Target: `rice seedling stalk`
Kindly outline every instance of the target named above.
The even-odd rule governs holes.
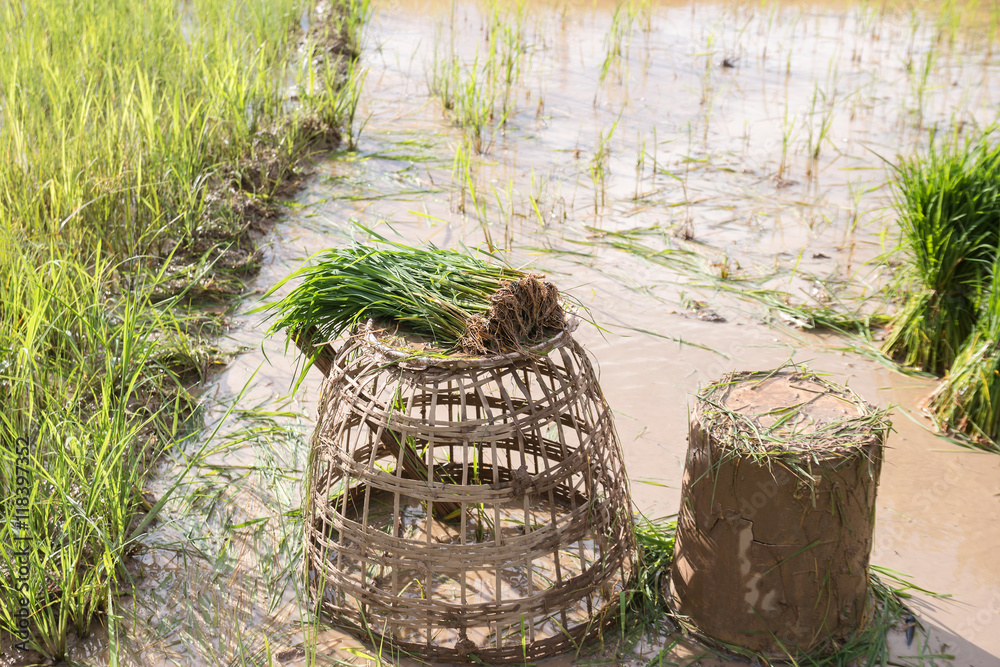
[[[440,51],[442,43],[440,31],[435,42],[434,52],[427,76],[428,87],[431,93],[438,97],[445,110],[451,110],[455,108],[460,72],[460,66],[457,54],[452,51],[442,55]]]
[[[491,150],[497,126],[503,126],[514,111],[514,89],[522,75],[522,55],[527,49],[524,32],[524,24],[528,6],[526,0],[521,0],[513,9],[513,18],[502,11],[500,3],[492,3],[489,12],[485,53],[476,52],[470,65],[464,66],[458,56],[454,42],[455,32],[451,30],[452,44],[442,53],[440,33],[435,43],[434,54],[427,72],[428,89],[437,96],[455,124],[464,129],[477,153],[484,154]]]
[[[939,54],[934,45],[929,45],[926,53],[920,61],[919,66],[915,72],[911,61],[908,68],[910,86],[915,100],[914,113],[916,117],[916,126],[919,131],[924,125],[925,104],[929,87],[930,77],[936,65]]]
[[[636,177],[635,190],[633,199],[637,201],[640,199],[640,186],[643,175],[646,155],[646,147],[645,140],[640,133],[637,139],[638,145],[636,164]]]
[[[459,190],[459,202],[456,210],[461,213],[466,213],[466,198],[469,191],[469,184],[472,178],[472,171],[471,167],[472,159],[472,147],[470,142],[467,137],[463,136],[460,140],[455,153],[452,171],[454,181],[457,183]]]
[[[989,293],[982,307],[976,327],[956,356],[946,377],[927,401],[926,409],[941,430],[954,434],[967,436],[974,444],[989,451],[1000,452],[1000,331],[1000,258],[996,258],[993,265]]]
[[[776,180],[781,181],[786,178],[788,170],[788,154],[792,139],[792,135],[795,125],[795,115],[789,121],[789,102],[786,94],[783,124],[782,139],[782,149],[780,162]]]
[[[563,312],[553,285],[540,283],[536,276],[459,252],[434,248],[419,249],[392,242],[372,234],[387,247],[370,247],[358,244],[321,253],[310,263],[288,276],[267,293],[264,299],[291,279],[302,279],[301,283],[281,301],[260,306],[255,312],[272,311],[268,317],[277,317],[268,334],[284,331],[294,338],[304,335],[317,342],[332,340],[371,318],[387,320],[429,339],[446,353],[461,348],[472,353],[501,352],[519,348],[525,342],[556,333],[563,326]]]
[[[704,106],[709,100],[712,94],[712,82],[713,60],[715,53],[715,44],[718,37],[713,29],[707,34],[705,47],[699,55],[705,59],[704,68],[700,77],[701,87],[701,92],[700,103]]]
[[[623,110],[606,133],[602,128],[599,135],[597,149],[589,162],[589,170],[594,190],[594,211],[597,215],[600,206],[604,206],[606,202],[606,181],[608,173],[608,164],[611,152],[610,143],[616,129],[622,117]]]
[[[505,189],[506,193],[507,206],[505,207],[496,186],[491,183],[491,187],[496,201],[500,217],[504,225],[504,241],[503,250],[510,251],[513,245],[514,237],[513,221],[514,215],[514,187],[513,180],[509,180]]]
[[[497,70],[494,76],[502,82],[503,91],[501,97],[500,125],[505,124],[508,117],[514,110],[514,88],[521,78],[522,72],[522,56],[527,49],[524,27],[528,8],[528,0],[520,0],[509,10],[510,16],[501,11],[501,3],[495,1],[491,5],[489,35],[490,47],[494,54],[491,60]]]
[[[807,176],[814,179],[818,177],[818,162],[823,142],[828,140],[828,135],[832,124],[836,98],[835,93],[828,99],[825,91],[821,90],[818,84],[814,87],[810,111],[810,121],[806,123],[807,135],[807,147],[808,157]],[[818,114],[820,118],[818,125],[814,125],[813,120]],[[817,103],[821,103],[821,109],[817,109]]]
[[[636,5],[630,0],[624,0],[616,4],[612,17],[612,24],[605,38],[606,55],[602,63],[599,75],[599,84],[603,84],[613,68],[618,66],[618,80],[622,81],[621,62],[627,59],[634,24],[637,16],[642,8]]]
[[[658,620],[662,619],[666,605],[663,592],[663,577],[673,559],[676,533],[676,516],[651,519],[637,512],[634,521],[634,528],[639,554],[637,571],[634,575],[630,598],[629,611],[633,616],[641,621],[640,625],[648,627]]]
[[[1000,146],[991,143],[992,132],[978,138],[968,138],[961,144],[955,136],[945,144],[933,143],[928,155],[902,159],[894,168],[895,202],[902,234],[901,247],[906,262],[895,280],[894,290],[905,298],[883,345],[884,352],[908,365],[940,375],[950,367],[976,326],[981,296],[987,291],[1000,230]]]

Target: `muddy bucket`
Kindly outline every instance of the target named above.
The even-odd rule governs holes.
[[[675,607],[709,637],[769,655],[829,648],[861,628],[870,609],[868,561],[872,543],[876,493],[889,424],[886,411],[877,410],[845,387],[833,384],[804,369],[786,367],[775,371],[732,374],[699,393],[691,423],[671,582]]]
[[[436,358],[390,347],[370,328],[348,339],[337,351],[325,351],[327,373],[310,456],[306,540],[311,592],[328,618],[361,638],[430,659],[456,662],[523,663],[570,650],[601,632],[612,621],[633,566],[635,549],[628,481],[610,412],[587,357],[568,327],[555,337],[520,352],[494,357]]]

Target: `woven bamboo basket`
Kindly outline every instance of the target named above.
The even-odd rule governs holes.
[[[310,458],[306,537],[311,591],[327,617],[365,639],[434,660],[498,663],[523,662],[560,653],[589,640],[612,622],[634,564],[635,549],[628,481],[610,412],[585,353],[571,335],[572,325],[548,341],[521,352],[492,358],[420,358],[382,343],[369,326],[316,364],[327,373]]]

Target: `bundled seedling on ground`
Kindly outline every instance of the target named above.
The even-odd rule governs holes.
[[[979,302],[989,277],[1000,231],[1000,145],[995,144],[991,132],[979,139],[933,145],[928,157],[918,156],[903,160],[895,167],[897,204],[902,232],[902,247],[907,260],[896,280],[896,290],[906,298],[892,323],[890,333],[883,346],[884,351],[910,365],[941,375],[948,369],[975,328]]]
[[[927,409],[939,427],[944,431],[965,435],[984,448],[1000,452],[997,442],[1000,437],[1000,261],[995,261],[989,295],[984,304],[975,330],[958,353],[947,376],[927,402]]]

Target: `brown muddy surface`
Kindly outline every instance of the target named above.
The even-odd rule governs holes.
[[[361,58],[368,72],[356,123],[363,126],[357,149],[320,161],[306,190],[286,206],[286,220],[275,229],[254,294],[233,315],[228,344],[240,354],[203,391],[210,425],[230,414],[203,450],[203,439],[180,444],[149,491],[158,497],[192,460],[183,485],[136,558],[138,592],[115,608],[122,664],[226,664],[238,662],[293,664],[373,661],[357,640],[311,624],[306,593],[300,587],[301,531],[297,511],[321,376],[313,370],[293,392],[297,355],[280,340],[267,340],[260,314],[246,314],[261,294],[318,250],[367,236],[353,221],[395,240],[478,247],[488,238],[516,264],[541,271],[580,302],[600,328],[584,323],[576,333],[595,360],[618,427],[637,507],[652,517],[677,513],[692,393],[730,371],[770,369],[790,360],[805,362],[878,406],[895,406],[879,494],[873,563],[906,573],[920,586],[952,597],[943,600],[916,593],[912,605],[929,635],[907,649],[900,631],[892,636],[894,652],[904,664],[997,665],[1000,657],[1000,457],[961,448],[935,436],[918,406],[934,387],[933,379],[908,376],[851,349],[847,338],[810,333],[743,293],[761,285],[781,291],[797,304],[846,302],[874,310],[887,275],[873,260],[896,242],[884,161],[925,147],[931,128],[984,126],[996,118],[1000,69],[988,15],[978,21],[955,5],[887,8],[877,4],[635,3],[633,19],[613,21],[616,3],[549,3],[511,4],[378,2]],[[497,87],[496,109],[507,99],[507,125],[490,124],[479,137],[486,154],[464,153],[462,130],[428,89],[435,63],[453,48],[465,70],[485,60],[491,12],[511,32],[520,73],[509,89]],[[641,642],[630,659],[603,652],[600,664],[643,664],[659,657],[664,637]],[[724,664],[692,645],[673,649],[661,664]],[[79,661],[107,663],[107,647],[75,655]]]

